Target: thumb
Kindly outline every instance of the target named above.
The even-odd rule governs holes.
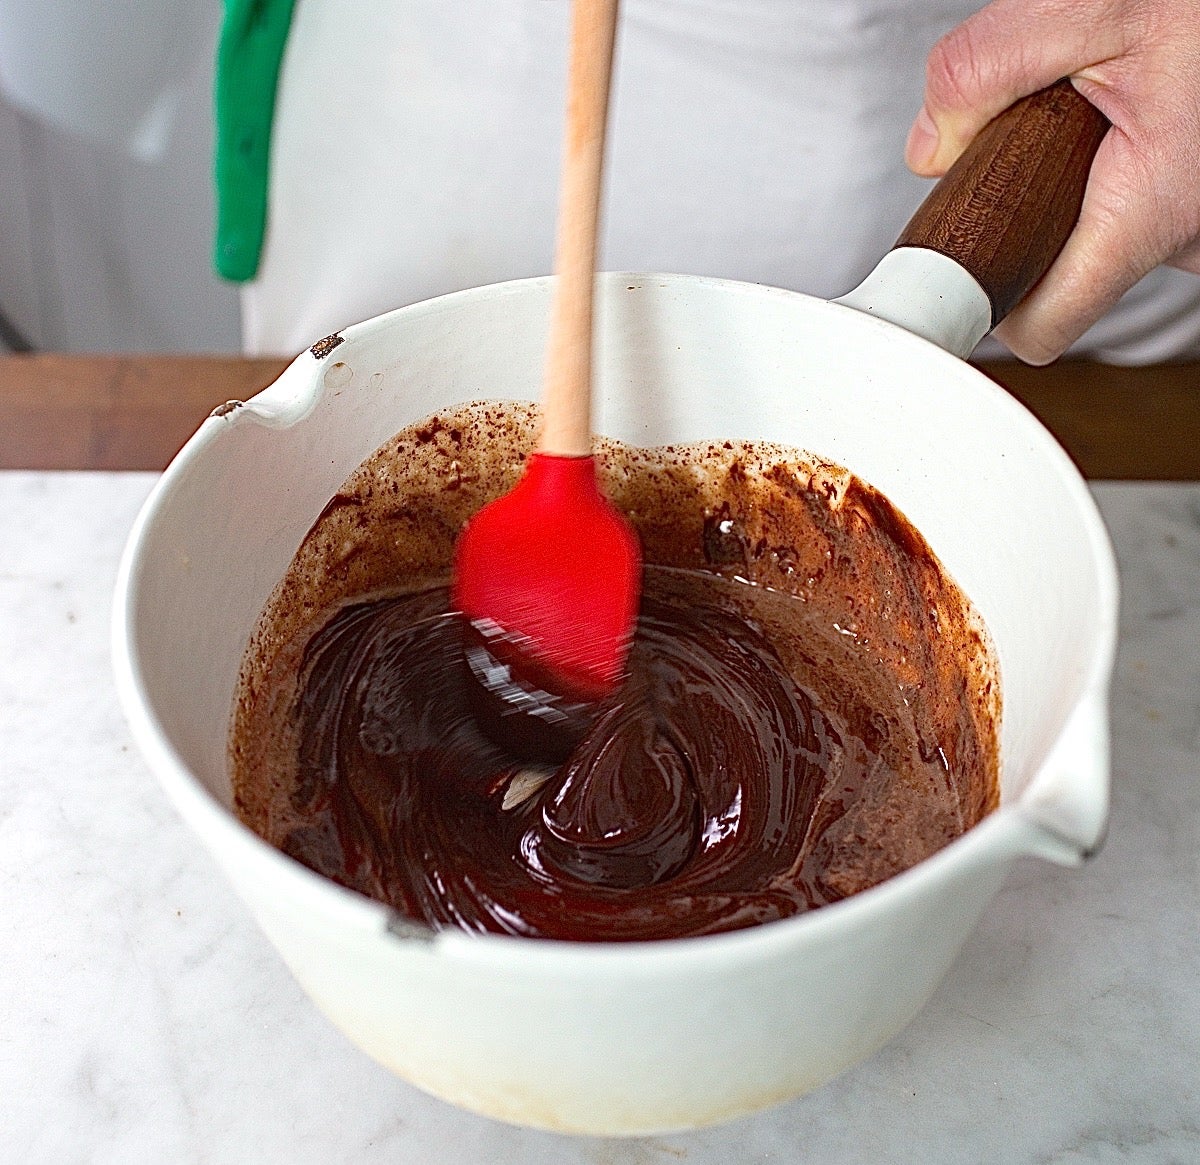
[[[995,0],[943,37],[932,49],[927,60],[924,105],[913,124],[906,146],[906,162],[914,172],[923,176],[940,176],[949,168],[984,125],[1018,99],[1091,65],[1119,54],[1126,46],[1124,26],[1101,15],[1104,0]]]

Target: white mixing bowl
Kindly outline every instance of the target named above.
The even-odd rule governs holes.
[[[1108,790],[1107,692],[1116,630],[1116,578],[1110,546],[1090,494],[1069,459],[1036,420],[998,386],[933,343],[853,308],[772,289],[687,276],[605,275],[598,290],[599,431],[641,446],[735,437],[801,447],[846,466],[884,492],[920,530],[987,622],[998,652],[1003,692],[1001,808],[966,835],[908,872],[844,902],[792,919],[720,936],[654,943],[598,945],[424,932],[283,856],[241,825],[232,813],[226,742],[239,661],[263,604],[317,515],[352,470],[398,429],[460,401],[538,396],[550,289],[546,278],[485,287],[415,305],[348,329],[327,355],[303,354],[258,398],[209,418],[160,480],[135,526],[119,577],[114,635],[118,689],[135,736],[149,763],[318,1006],[362,1049],[425,1090],[503,1120],[559,1130],[612,1134],[675,1130],[738,1116],[815,1087],[887,1042],[924,1005],[1015,857],[1026,853],[1075,864],[1098,844],[1106,822]],[[893,252],[858,305],[904,314],[945,275],[918,252]],[[921,329],[959,351],[969,351],[989,322],[969,290],[949,315]]]

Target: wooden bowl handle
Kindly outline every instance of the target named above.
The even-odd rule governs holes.
[[[1092,161],[1110,123],[1064,79],[1015,103],[985,127],[926,198],[898,239],[894,247],[922,247],[942,253],[964,267],[982,287],[992,304],[992,327],[999,323],[1050,268],[1077,222]]]

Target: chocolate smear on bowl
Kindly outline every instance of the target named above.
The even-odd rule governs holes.
[[[864,890],[928,857],[982,819],[998,802],[999,687],[991,643],[977,614],[920,535],[883,495],[842,468],[784,447],[726,441],[643,450],[605,441],[598,450],[605,488],[639,531],[647,564],[642,607],[624,686],[596,705],[555,709],[572,718],[566,744],[545,750],[505,738],[504,724],[481,725],[463,621],[449,607],[448,577],[456,535],[473,511],[512,486],[537,429],[533,406],[483,403],[448,411],[405,429],[362,464],[324,508],[266,606],[243,659],[231,728],[230,755],[237,811],[247,824],[298,861],[426,926],[585,941],[664,939],[737,929],[795,915]]]

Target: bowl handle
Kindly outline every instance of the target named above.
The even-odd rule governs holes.
[[[1000,322],[1049,269],[1077,222],[1093,158],[1110,124],[1065,78],[1021,100],[989,123],[927,196],[890,251],[862,284],[836,302],[888,319],[965,359],[990,329]]]

